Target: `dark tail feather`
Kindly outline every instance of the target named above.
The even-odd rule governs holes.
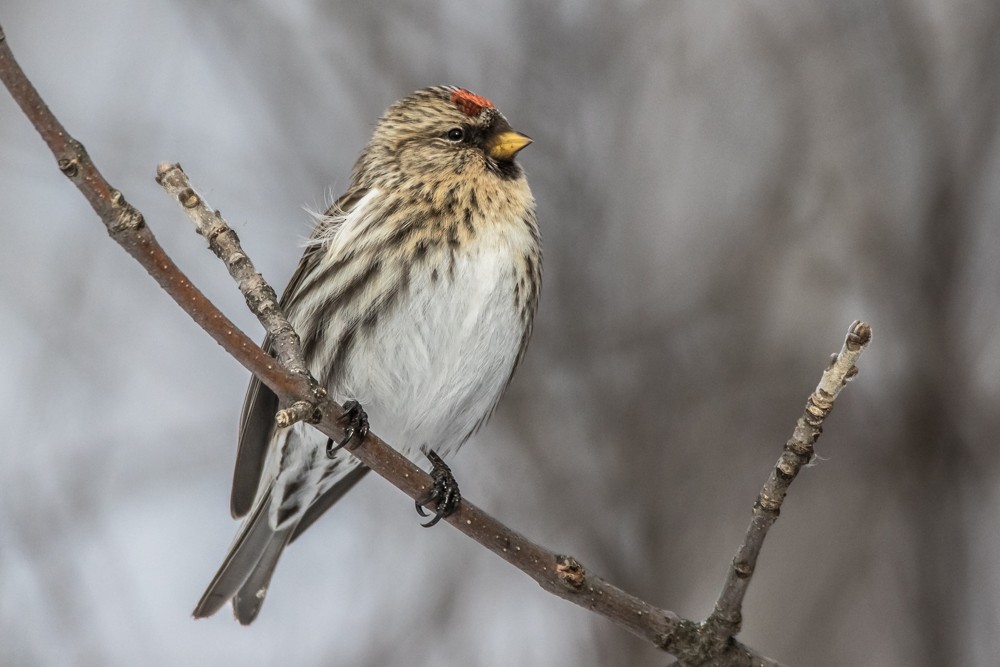
[[[255,618],[263,602],[263,595],[279,556],[288,541],[291,529],[275,532],[271,530],[267,518],[270,495],[269,489],[244,524],[224,561],[193,612],[195,619],[211,616],[239,593],[248,593],[251,589],[244,586],[253,583],[253,596],[257,598],[252,606],[252,612],[246,602],[234,601],[234,608],[241,623],[247,624]],[[241,614],[241,605],[246,609]]]
[[[242,625],[249,625],[257,616],[263,604],[269,583],[281,554],[289,541],[292,529],[286,529],[279,532],[272,532],[269,540],[266,544],[258,562],[232,600],[235,617]]]

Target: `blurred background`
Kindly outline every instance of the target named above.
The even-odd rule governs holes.
[[[1000,419],[1000,223],[1000,5],[993,0],[547,2],[165,2],[4,0],[0,20],[24,69],[70,131],[83,141],[107,178],[144,212],[156,235],[199,286],[254,338],[263,337],[231,280],[152,177],[157,161],[180,161],[214,207],[221,208],[266,277],[282,288],[294,267],[311,222],[303,207],[320,208],[346,186],[351,166],[385,105],[421,86],[453,82],[490,97],[535,143],[520,157],[536,194],[546,248],[545,289],[530,351],[496,417],[453,462],[465,495],[508,524],[642,598],[698,621],[709,614],[757,493],[828,359],[856,317],[874,325],[875,341],[827,424],[818,463],[801,474],[765,547],[747,602],[742,641],[790,665],[996,665],[1000,654],[1000,462],[995,441]],[[0,663],[7,665],[664,665],[668,657],[608,622],[543,592],[531,580],[449,528],[421,529],[408,498],[371,476],[285,554],[259,621],[243,629],[226,613],[195,623],[189,614],[236,532],[227,508],[236,430],[247,374],[188,319],[113,242],[5,92],[0,94],[0,184],[4,240],[0,247],[0,415]]]

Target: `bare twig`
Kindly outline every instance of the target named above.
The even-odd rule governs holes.
[[[179,164],[158,164],[156,181],[170,194],[176,198],[201,235],[207,240],[210,248],[223,262],[243,293],[252,312],[257,315],[268,334],[271,348],[280,364],[291,372],[304,377],[310,386],[316,400],[325,396],[326,392],[309,373],[302,355],[299,337],[280,310],[275,292],[256,269],[248,256],[243,252],[235,231],[221,219],[219,212],[211,210],[202,197],[190,184],[187,176]],[[282,426],[288,426],[301,419],[312,420],[316,409],[315,400],[282,411]]]
[[[821,434],[823,422],[832,410],[834,402],[842,389],[859,372],[855,364],[871,340],[871,326],[856,320],[850,327],[841,351],[835,355],[824,372],[816,389],[808,398],[805,409],[783,451],[762,488],[754,505],[751,520],[744,538],[732,562],[720,596],[711,615],[701,626],[701,640],[698,651],[691,653],[675,653],[681,664],[706,664],[712,657],[726,650],[730,639],[740,631],[742,622],[741,608],[765,538],[769,529],[777,519],[789,487],[803,466],[812,460],[814,453],[813,447]]]
[[[732,562],[721,594],[707,623],[720,636],[734,636],[741,627],[741,606],[767,532],[778,516],[789,487],[802,467],[813,459],[815,443],[821,435],[823,422],[832,410],[835,400],[847,382],[857,374],[856,362],[871,340],[871,327],[864,322],[856,321],[850,327],[842,348],[822,375],[818,386],[808,399],[805,409],[783,451],[759,494],[745,538]]]
[[[308,419],[327,437],[343,439],[342,408],[323,393],[305,370],[298,347],[298,341],[277,303],[274,292],[259,276],[240,247],[235,234],[185,181],[172,181],[184,173],[162,165],[157,179],[171,190],[186,209],[191,209],[200,230],[237,280],[251,308],[275,339],[281,337],[280,364],[259,348],[193,286],[160,247],[138,211],[128,205],[121,193],[110,186],[90,161],[82,145],[65,132],[16,63],[0,27],[0,78],[54,153],[59,166],[89,200],[113,238],[134,256],[184,310],[235,358],[277,394],[288,408],[278,416],[285,421]],[[702,625],[649,604],[588,572],[576,559],[543,549],[465,501],[446,521],[534,579],[543,589],[595,612],[678,657],[686,665],[705,664],[747,667],[779,665],[732,639],[739,627],[739,608],[762,541],[777,512],[789,482],[809,458],[822,421],[871,333],[866,325],[855,324],[852,357],[842,354],[826,373],[794,435],[754,508],[754,518],[714,614]],[[431,483],[430,477],[372,433],[351,452],[369,467],[412,498],[422,497]]]

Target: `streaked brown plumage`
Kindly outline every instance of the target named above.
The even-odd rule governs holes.
[[[541,248],[531,192],[515,155],[531,141],[513,130],[491,102],[461,88],[437,87],[420,90],[388,108],[354,167],[350,189],[322,216],[282,298],[282,305],[302,340],[304,356],[312,373],[338,401],[356,400],[363,404],[377,433],[408,457],[428,448],[446,456],[454,452],[488,419],[522,357],[529,338],[541,284]],[[194,611],[196,618],[211,615],[231,598],[237,619],[247,624],[257,616],[280,552],[361,478],[367,470],[344,449],[327,458],[325,437],[305,424],[277,430],[272,422],[279,405],[275,395],[253,378],[244,404],[232,496],[232,515],[246,517],[226,559]]]

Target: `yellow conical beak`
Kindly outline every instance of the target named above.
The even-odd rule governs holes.
[[[511,159],[521,150],[532,143],[532,139],[521,133],[511,130],[507,130],[492,137],[487,144],[487,153],[493,158],[497,160],[507,160]]]

